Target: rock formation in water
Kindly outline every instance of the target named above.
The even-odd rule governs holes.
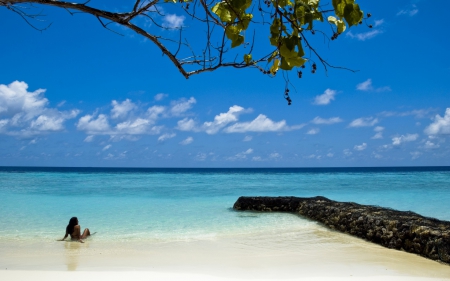
[[[349,202],[338,202],[319,196],[310,198],[288,197],[240,197],[232,207],[236,210],[269,211],[289,212],[296,213],[319,222],[332,229],[353,235],[389,248],[401,250],[420,255],[427,258],[443,262],[450,263],[450,222],[422,216],[409,211],[401,211],[375,206],[370,206]]]

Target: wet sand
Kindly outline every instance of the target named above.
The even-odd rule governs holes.
[[[107,280],[261,280],[381,280],[446,280],[450,280],[450,266],[407,253],[389,249],[340,233],[332,231],[318,225],[309,225],[308,227],[279,230],[261,233],[221,236],[214,237],[210,239],[181,241],[158,241],[138,240],[129,242],[123,241],[103,241],[101,235],[95,236],[84,243],[48,241],[0,241],[0,280],[73,280],[81,278]]]

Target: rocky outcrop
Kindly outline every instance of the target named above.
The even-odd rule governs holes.
[[[420,255],[424,257],[450,264],[450,222],[422,216],[412,212],[399,211],[383,207],[362,205],[355,203],[333,201],[321,196],[309,198],[289,197],[240,197],[232,207],[237,210],[268,211],[275,211],[296,213],[321,223],[330,228],[362,238],[389,248],[402,250]]]

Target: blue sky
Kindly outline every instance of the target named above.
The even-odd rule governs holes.
[[[147,40],[119,27],[123,37],[103,29],[96,19],[80,14],[72,16],[61,10],[44,7],[45,23],[52,23],[51,27],[41,32],[34,30],[17,15],[4,8],[0,8],[0,165],[51,166],[182,167],[290,167],[450,165],[450,58],[448,51],[450,40],[444,21],[450,2],[444,0],[436,1],[358,1],[363,9],[373,15],[369,22],[375,28],[369,29],[364,25],[351,28],[330,44],[324,44],[320,36],[313,39],[319,52],[332,64],[355,69],[357,73],[331,69],[327,74],[319,64],[315,75],[306,70],[301,80],[291,74],[291,107],[284,101],[284,81],[280,75],[272,79],[256,70],[221,69],[185,79],[170,62]],[[187,18],[174,17],[161,20],[167,24],[188,24]],[[265,30],[258,29],[256,39],[267,40]],[[195,24],[187,34],[195,42]],[[169,15],[171,6],[164,7]]]

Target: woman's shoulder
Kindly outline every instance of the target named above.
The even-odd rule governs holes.
[[[79,229],[80,227],[80,225],[76,225],[75,224],[74,229]]]

